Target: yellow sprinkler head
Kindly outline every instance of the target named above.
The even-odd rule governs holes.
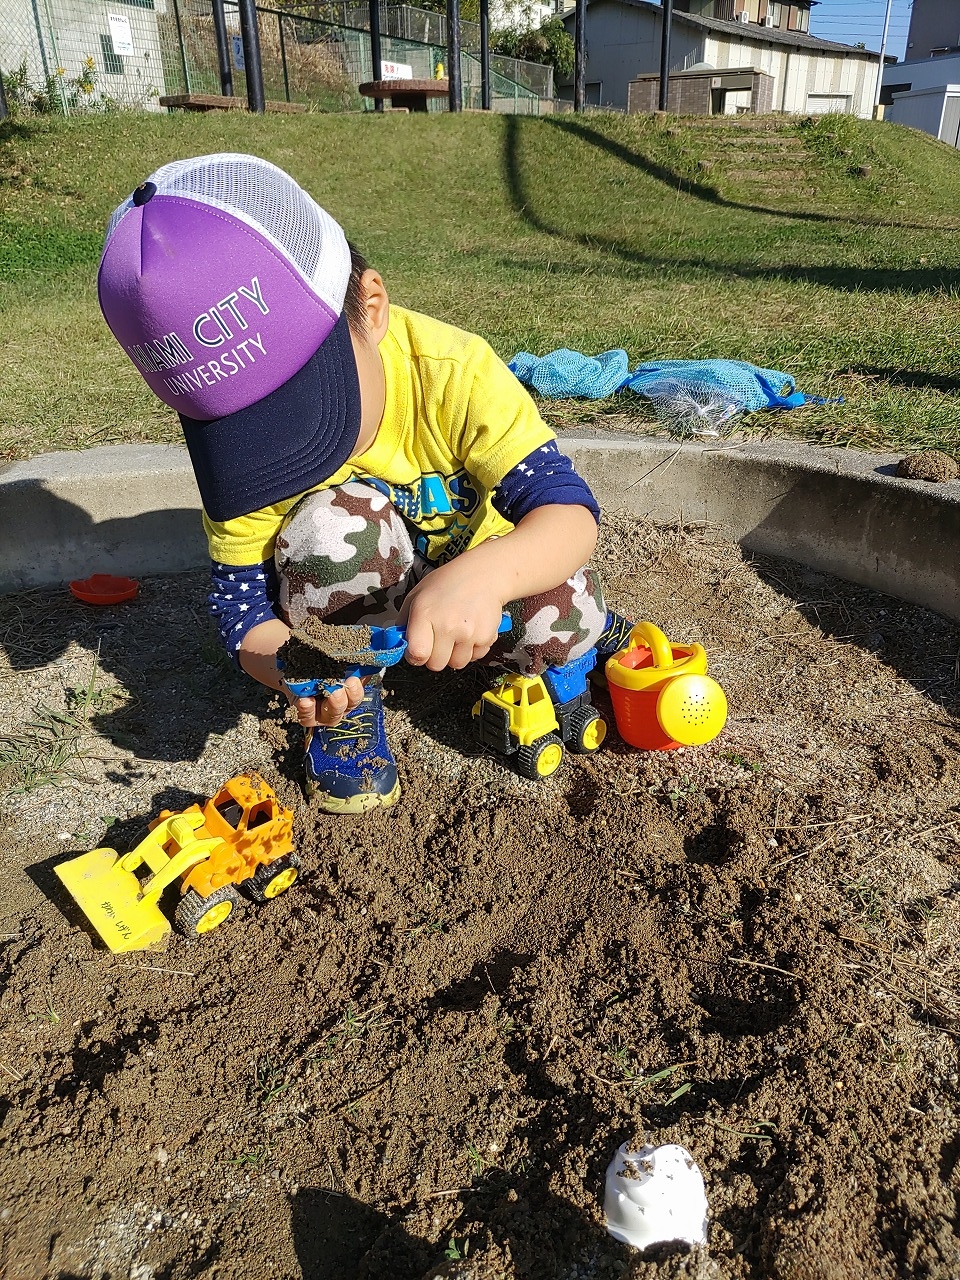
[[[675,742],[685,746],[703,745],[718,736],[726,722],[728,710],[727,699],[720,685],[708,675],[680,675],[666,683],[659,695],[656,706],[657,719],[665,734]]]

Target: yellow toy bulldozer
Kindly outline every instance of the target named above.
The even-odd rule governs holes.
[[[179,813],[164,810],[151,824],[150,833],[130,852],[121,856],[113,849],[99,848],[58,865],[56,873],[111,951],[116,953],[143,949],[162,939],[171,930],[171,922],[161,909],[160,900],[166,889],[181,893],[174,912],[174,928],[193,939],[221,925],[240,903],[239,884],[255,902],[264,903],[290,887],[298,877],[300,864],[292,843],[292,810],[281,807],[272,789],[257,773],[233,777],[201,807],[198,803]]]

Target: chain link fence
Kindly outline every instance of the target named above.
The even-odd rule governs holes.
[[[210,0],[0,0],[0,69],[9,110],[73,112],[133,108],[162,111],[161,96],[222,93]],[[343,4],[329,21],[257,7],[265,97],[269,100],[300,103],[319,111],[373,110],[373,102],[359,95],[358,85],[373,78],[367,7]],[[414,78],[432,78],[446,59],[446,25],[443,16],[402,6],[383,7],[381,58],[411,66]],[[497,56],[492,60],[491,91],[493,110],[533,115],[552,108],[552,69]],[[234,95],[245,100],[247,91],[237,5],[225,3]],[[478,109],[481,104],[481,70],[468,24],[463,24],[467,41],[461,62],[464,107]],[[431,101],[430,110],[446,110],[444,99]]]

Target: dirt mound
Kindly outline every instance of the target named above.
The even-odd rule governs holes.
[[[603,1280],[614,1276],[847,1280],[960,1275],[957,968],[960,765],[955,627],[938,617],[781,562],[753,562],[709,532],[609,520],[599,559],[611,602],[657,622],[673,640],[703,642],[732,708],[727,730],[709,747],[668,754],[632,752],[615,737],[595,756],[570,757],[548,782],[526,782],[472,741],[473,676],[395,668],[387,673],[389,735],[400,759],[403,795],[395,810],[345,820],[309,810],[298,790],[299,735],[275,702],[258,741],[249,736],[260,696],[221,671],[189,692],[185,676],[206,641],[186,623],[163,695],[169,716],[205,716],[229,694],[238,724],[188,755],[118,742],[134,713],[128,701],[88,726],[108,764],[87,784],[90,813],[118,813],[124,785],[202,789],[196,778],[251,758],[295,810],[304,874],[295,889],[190,946],[174,936],[165,950],[112,958],[96,946],[48,871],[54,857],[134,833],[133,812],[87,842],[56,842],[69,800],[48,784],[7,802],[6,875],[28,866],[30,887],[7,914],[0,1070],[6,1096],[0,1218],[7,1275],[174,1280],[197,1276],[497,1280]],[[623,1140],[683,1143],[705,1174],[711,1216],[707,1250],[643,1259],[605,1234],[601,1205],[604,1169]],[[23,724],[51,669],[17,661],[3,686],[10,723]],[[101,652],[122,692],[150,655],[146,616],[119,613],[129,667]],[[152,667],[136,714],[158,735]],[[92,630],[65,657],[81,664],[96,650]],[[183,606],[154,582],[146,598]]]

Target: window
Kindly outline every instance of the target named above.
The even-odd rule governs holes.
[[[99,38],[101,47],[104,71],[108,75],[124,75],[123,59],[114,52],[111,37],[102,33]]]
[[[228,825],[237,829],[243,817],[243,811],[240,805],[228,795],[226,799],[218,799],[215,806],[220,815]]]
[[[787,30],[805,33],[809,31],[809,7],[804,5],[790,4],[788,7]]]

